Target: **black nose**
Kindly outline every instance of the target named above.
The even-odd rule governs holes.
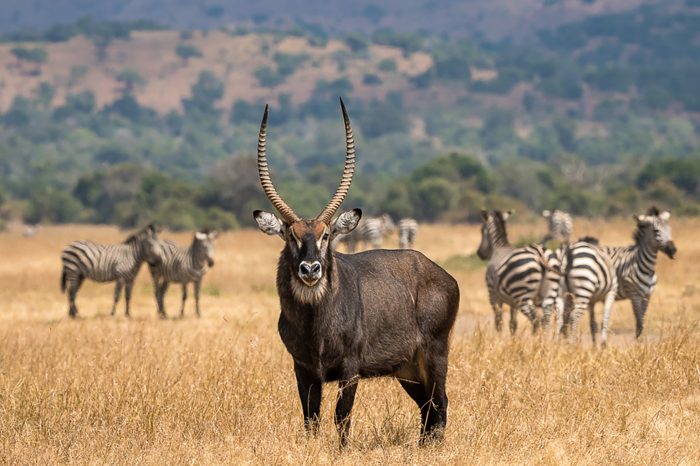
[[[677,249],[674,242],[670,241],[671,242],[667,243],[664,249],[664,252],[672,259],[674,258],[677,251]]]
[[[306,276],[311,275],[315,275],[319,273],[321,269],[321,264],[317,262],[315,262],[312,264],[304,263],[300,264],[299,269],[301,274]]]

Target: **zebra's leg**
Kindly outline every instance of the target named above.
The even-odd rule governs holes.
[[[510,317],[509,326],[511,334],[512,335],[516,334],[517,328],[517,318],[518,308],[515,306],[511,305],[510,308]]]
[[[157,306],[157,312],[159,316],[163,314],[163,309],[160,294],[160,279],[158,275],[152,272],[152,277],[154,292],[155,297]]]
[[[648,299],[644,297],[638,297],[632,299],[633,310],[634,312],[636,324],[636,329],[635,338],[638,339],[641,335],[643,331],[644,327],[644,320],[645,316],[648,306]]]
[[[588,298],[574,298],[573,308],[570,313],[569,320],[569,326],[570,334],[568,335],[570,339],[577,338],[578,328],[578,323],[581,317],[586,311],[589,307]]]
[[[498,301],[494,295],[493,291],[489,288],[489,299],[492,309],[494,313],[494,320],[496,331],[500,333],[502,330],[502,326],[503,314],[502,303]]]
[[[83,282],[84,278],[81,274],[76,277],[72,277],[69,281],[68,295],[69,303],[69,317],[73,318],[77,317],[78,311],[77,307],[75,302],[77,293],[81,286]]]
[[[199,300],[200,295],[201,281],[195,281],[194,284],[194,290],[195,304],[196,314],[197,318],[201,318]]]
[[[602,323],[601,338],[601,345],[604,349],[607,345],[607,338],[610,318],[613,304],[615,300],[616,294],[616,290],[612,290],[608,292],[605,298],[604,305],[604,311]]]
[[[131,296],[133,285],[133,280],[130,280],[125,282],[124,291],[125,299],[126,303],[125,314],[126,317],[130,317],[130,306]]]
[[[529,300],[519,307],[521,311],[530,321],[532,325],[532,330],[533,334],[536,333],[539,328],[540,321],[539,320],[536,312],[536,308],[534,304],[531,300]],[[511,321],[514,320],[511,314]]]
[[[596,345],[596,338],[598,330],[598,326],[595,317],[595,303],[589,303],[589,305],[590,327],[592,341],[594,348]]]
[[[564,325],[564,300],[558,296],[555,300],[555,315],[556,327],[555,332],[561,332]]]
[[[164,305],[164,297],[166,293],[169,286],[169,282],[168,282],[163,279],[160,284],[158,292],[159,294],[159,317],[162,319],[167,319],[166,311]]]
[[[119,279],[116,281],[115,288],[114,299],[113,306],[111,312],[111,316],[114,316],[116,312],[117,305],[120,298],[123,285],[123,281]]]
[[[183,283],[182,284],[182,300],[180,312],[180,318],[184,318],[185,303],[187,298],[187,282]]]

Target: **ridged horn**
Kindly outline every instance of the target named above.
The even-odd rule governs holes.
[[[352,129],[348,113],[341,97],[340,102],[345,127],[346,147],[346,153],[344,169],[341,178],[340,183],[336,191],[331,200],[316,219],[328,224],[344,200],[350,187],[355,169],[355,147]]]
[[[270,178],[268,164],[266,156],[266,134],[268,115],[268,105],[266,104],[260,127],[258,141],[258,153],[257,164],[260,181],[263,189],[269,200],[287,223],[294,223],[300,220],[293,210],[289,207],[277,192]]]

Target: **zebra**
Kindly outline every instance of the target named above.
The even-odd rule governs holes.
[[[542,211],[542,216],[548,220],[548,231],[541,242],[544,245],[552,239],[561,243],[567,243],[569,242],[573,227],[573,221],[571,215],[567,212],[555,209],[554,211],[546,210]]]
[[[668,210],[661,212],[653,205],[645,215],[634,215],[637,225],[633,236],[634,244],[626,247],[604,247],[610,257],[616,272],[618,283],[616,300],[631,300],[636,323],[636,339],[642,335],[644,320],[650,298],[655,288],[657,280],[655,269],[658,251],[664,252],[669,258],[674,259],[677,250],[671,234],[671,228],[669,222],[671,214]]]
[[[594,347],[596,343],[597,323],[595,319],[594,308],[597,302],[603,301],[604,307],[601,335],[601,343],[604,348],[607,343],[608,324],[613,305],[618,288],[618,281],[613,263],[606,249],[599,245],[598,239],[591,237],[583,237],[573,244],[564,246],[563,283],[562,289],[564,293],[563,325],[561,331],[565,338],[575,335],[580,317],[586,310],[589,311],[591,335]]]
[[[418,224],[416,220],[412,218],[404,218],[399,221],[398,227],[399,245],[399,249],[412,249],[415,239],[418,227]]]
[[[553,311],[557,311],[560,276],[558,256],[552,251],[548,250],[541,245],[536,244],[514,249],[510,244],[507,236],[506,221],[515,212],[511,210],[506,212],[482,210],[481,242],[477,251],[478,258],[489,261],[485,277],[491,306],[493,310],[496,330],[500,332],[502,327],[503,304],[510,305],[510,330],[513,335],[517,329],[517,313],[519,309],[532,323],[534,333],[541,324],[546,329]],[[543,315],[541,319],[537,317],[536,306],[542,306]]]
[[[370,217],[361,221],[357,228],[347,235],[339,236],[337,241],[345,244],[350,253],[354,252],[360,243],[364,243],[369,245],[374,249],[380,248],[384,237],[393,233],[396,227],[391,216],[387,214],[384,214],[379,217]]]
[[[85,278],[100,282],[116,281],[114,299],[111,315],[115,314],[122,288],[124,288],[126,306],[125,315],[130,317],[130,301],[133,284],[143,262],[155,263],[159,260],[161,252],[157,237],[158,230],[151,224],[126,239],[122,244],[112,245],[105,245],[83,240],[73,242],[64,248],[61,257],[62,261],[61,292],[68,292],[69,316],[74,318],[79,314],[75,303],[76,295]]]
[[[184,317],[184,312],[187,295],[187,284],[193,281],[194,289],[196,316],[201,317],[199,299],[201,282],[208,269],[214,265],[214,241],[219,232],[205,230],[196,232],[190,247],[181,247],[169,240],[159,240],[161,247],[161,260],[154,264],[149,264],[149,268],[153,281],[159,316],[163,319],[167,317],[164,306],[164,297],[170,282],[180,283],[182,287],[182,300],[180,312],[180,318]]]

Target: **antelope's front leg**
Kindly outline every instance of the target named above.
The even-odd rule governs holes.
[[[322,381],[313,373],[307,370],[295,362],[294,368],[297,380],[297,385],[302,407],[304,418],[304,425],[306,432],[312,435],[317,435],[320,422],[320,414],[322,391]]]
[[[339,435],[340,447],[347,447],[351,421],[351,412],[354,402],[358,381],[358,377],[352,377],[348,379],[340,381],[334,419]]]

